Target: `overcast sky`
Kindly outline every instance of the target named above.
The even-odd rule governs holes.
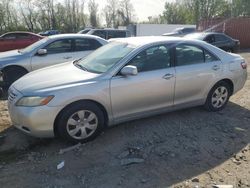
[[[136,14],[138,21],[147,21],[149,16],[157,16],[163,12],[165,3],[167,0],[135,0],[131,0],[132,5],[133,4]],[[103,2],[104,5],[106,1],[102,0],[95,0],[98,2]],[[168,0],[168,1],[172,1],[170,0]]]
[[[133,4],[136,14],[138,21],[147,21],[149,16],[157,16],[163,12],[165,3],[166,1],[170,2],[175,0],[131,0],[132,5]],[[96,1],[99,5],[99,11],[102,10],[106,3],[106,0],[96,0]]]

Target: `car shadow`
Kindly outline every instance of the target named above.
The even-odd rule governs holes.
[[[7,90],[0,87],[0,101],[3,100],[7,100],[8,96],[8,94]]]
[[[80,171],[84,171],[86,182],[86,187],[119,187],[167,187],[196,176],[216,167],[231,158],[232,156],[240,151],[250,143],[250,110],[229,101],[228,105],[223,111],[214,113],[205,111],[200,107],[177,111],[139,120],[129,122],[110,128],[103,134],[93,141],[81,146],[82,150],[72,151],[68,152],[63,158],[71,161],[68,168],[60,174],[51,174],[50,179],[56,178],[71,177],[74,182],[73,176]],[[0,133],[6,135],[5,140],[0,145],[0,153],[2,145],[10,145],[11,140],[15,135],[15,140],[12,144],[24,142],[29,145],[21,154],[32,152],[46,153],[47,157],[41,162],[40,168],[46,168],[45,164],[50,162],[54,157],[60,159],[63,157],[54,154],[62,148],[68,147],[70,145],[57,139],[35,139],[25,135],[12,128]],[[121,161],[128,158],[139,158],[144,160],[141,164],[121,165]],[[30,172],[33,178],[38,178],[41,176]]]

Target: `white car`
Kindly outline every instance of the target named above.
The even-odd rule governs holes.
[[[79,59],[85,57],[93,51],[109,42],[99,37],[90,35],[76,34],[61,34],[47,37],[21,50],[14,50],[0,53],[0,70],[2,73],[2,77],[4,85],[8,86],[21,77],[27,73],[38,69],[57,64]]]

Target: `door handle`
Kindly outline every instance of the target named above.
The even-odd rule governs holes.
[[[73,57],[70,56],[66,56],[68,57],[62,57],[65,59],[69,59]]]
[[[163,79],[169,80],[170,79],[175,76],[172,74],[167,74],[163,76]]]
[[[215,71],[220,69],[221,68],[217,65],[215,65],[211,68],[214,70],[215,70]]]

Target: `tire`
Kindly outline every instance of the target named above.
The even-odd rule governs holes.
[[[204,104],[205,108],[209,111],[213,111],[214,112],[219,111],[225,108],[231,95],[231,90],[229,84],[223,81],[217,83],[210,91],[207,97],[205,105]]]
[[[10,85],[23,76],[28,73],[25,69],[17,67],[10,67],[3,70],[3,87],[7,89],[8,89]]]
[[[58,122],[57,120],[56,128],[60,137],[63,139],[72,143],[84,143],[90,141],[94,139],[103,131],[105,123],[104,113],[103,112],[95,103],[89,102],[81,102],[71,105],[63,110],[59,117]]]

